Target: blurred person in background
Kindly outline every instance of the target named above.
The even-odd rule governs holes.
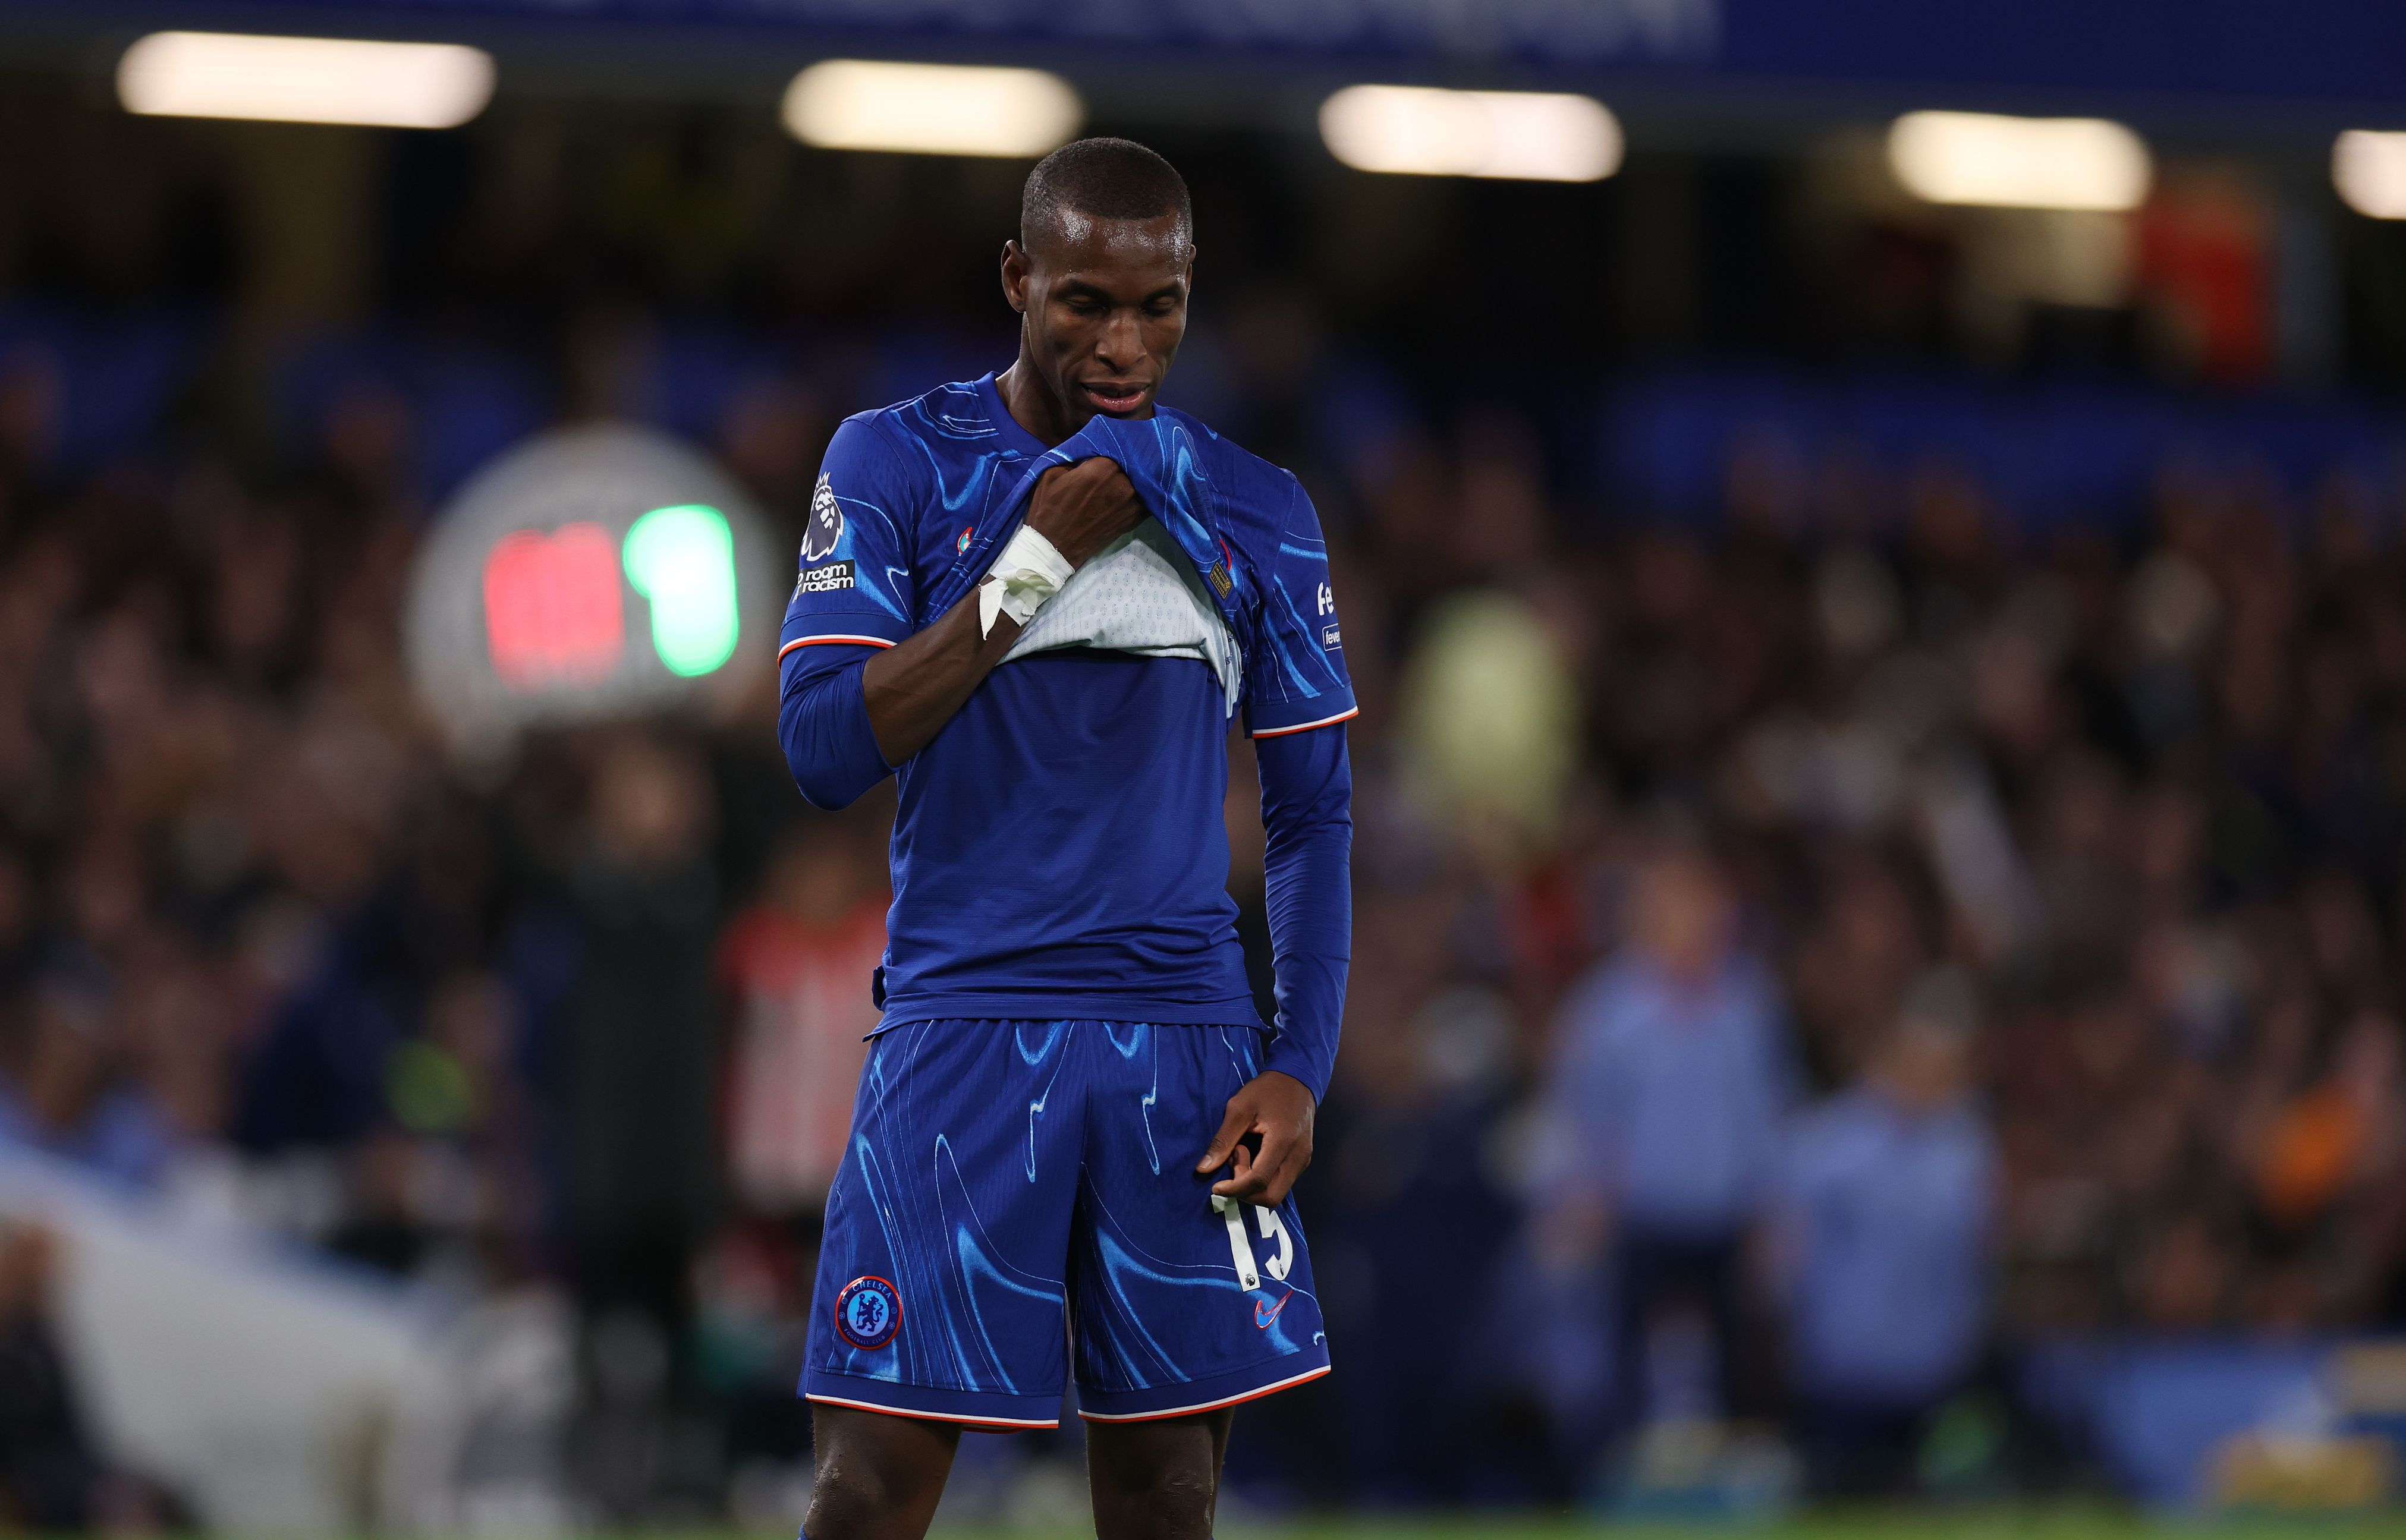
[[[727,1160],[732,1193],[744,1213],[793,1226],[796,1240],[814,1253],[828,1187],[843,1156],[853,1098],[869,1036],[879,1023],[872,977],[885,948],[886,891],[870,842],[876,829],[860,820],[827,819],[789,832],[770,867],[759,900],[732,918],[718,944],[718,974],[734,1008],[725,1092]]]
[[[2368,1008],[2333,1034],[2321,1071],[2270,1111],[2259,1112],[2239,1140],[2243,1157],[2251,1155],[2257,1250],[2277,1264],[2259,1292],[2257,1313],[2279,1313],[2300,1325],[2317,1325],[2359,1316],[2377,1305],[2384,1271],[2398,1265],[2406,1155],[2406,1084],[2401,1084],[2399,1027],[2386,1013]]]
[[[1832,1495],[1888,1494],[1908,1488],[1929,1417],[1970,1375],[1984,1346],[2000,1165],[1985,1119],[1968,1094],[1973,1023],[1964,981],[1942,974],[1923,982],[1860,1082],[1803,1116],[1789,1137],[1779,1179],[1779,1259],[1788,1279],[1786,1321],[1799,1427],[1814,1488]]]
[[[670,1443],[662,1413],[671,1392],[686,1388],[675,1354],[689,1323],[691,1267],[719,1204],[713,1109],[717,1058],[710,969],[719,904],[715,876],[704,856],[712,809],[708,783],[690,751],[648,733],[630,730],[607,742],[595,768],[585,846],[568,877],[583,950],[563,1007],[559,1103],[568,1150],[566,1203],[574,1289],[586,1312],[587,1363],[593,1399],[584,1442],[587,1480],[612,1511],[630,1511],[675,1476],[661,1469]]]
[[[868,811],[812,819],[787,832],[770,863],[758,899],[730,919],[719,940],[716,971],[730,1010],[723,1098],[723,1144],[731,1213],[696,1276],[701,1368],[706,1382],[728,1403],[729,1459],[736,1464],[788,1465],[808,1456],[808,1416],[793,1391],[802,1370],[805,1318],[830,1186],[844,1155],[855,1092],[878,1017],[872,977],[885,948],[886,891],[875,840],[883,821]]]
[[[529,1161],[526,1097],[512,1073],[509,1055],[518,1022],[516,1001],[497,979],[482,972],[461,971],[434,987],[419,1031],[395,1044],[385,1058],[385,1117],[347,1153],[347,1214],[326,1239],[333,1250],[397,1275],[435,1280],[465,1296],[523,1281],[530,1264],[523,1235],[535,1205],[535,1185]]]
[[[131,1487],[111,1478],[89,1432],[54,1316],[58,1244],[50,1233],[35,1225],[12,1224],[0,1231],[0,1519],[15,1530],[57,1533],[140,1523],[142,1495]]]
[[[1477,1328],[1434,1322],[1426,1277],[1432,1251],[1461,1236],[1509,1236],[1518,1219],[1483,1149],[1507,1088],[1512,1024],[1507,1004],[1492,990],[1459,984],[1435,995],[1413,1017],[1365,1033],[1350,1053],[1345,1095],[1332,1109],[1320,1180],[1328,1196],[1312,1230],[1333,1320],[1351,1349],[1345,1370],[1291,1409],[1274,1403],[1251,1422],[1277,1417],[1285,1442],[1329,1447],[1337,1456],[1311,1471],[1290,1450],[1274,1465],[1305,1489],[1338,1492],[1378,1507],[1493,1502],[1527,1478],[1526,1464],[1544,1448],[1508,1449],[1509,1436],[1490,1436],[1495,1346]],[[1324,1409],[1333,1404],[1342,1414],[1331,1426]],[[1294,1425],[1316,1415],[1317,1430]]]
[[[586,944],[566,1007],[565,1107],[571,1148],[570,1203],[581,1289],[596,1307],[632,1305],[665,1324],[681,1317],[690,1250],[715,1202],[712,1110],[715,1061],[710,992],[711,941],[716,917],[715,886],[701,856],[710,812],[707,784],[687,753],[648,736],[631,734],[608,746],[596,769],[587,849],[570,877]]]
[[[32,991],[6,1079],[0,1079],[0,1139],[50,1151],[124,1182],[148,1185],[163,1177],[176,1146],[173,1127],[145,1086],[126,1074],[113,994],[97,982],[56,974]]]
[[[1635,1432],[1663,1410],[1649,1404],[1658,1332],[1676,1310],[1702,1314],[1709,1332],[1718,1415],[1734,1418],[1760,1410],[1746,1273],[1748,1243],[1771,1192],[1780,1123],[1792,1090],[1784,1013],[1768,970],[1738,940],[1736,906],[1725,872],[1706,855],[1682,850],[1655,857],[1639,876],[1631,943],[1573,989],[1562,1010],[1550,1095],[1561,1149],[1544,1219],[1558,1251],[1609,1246],[1614,1424]]]

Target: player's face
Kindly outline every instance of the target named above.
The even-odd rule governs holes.
[[[1097,219],[1069,211],[1031,253],[1012,242],[1006,247],[1003,276],[1007,298],[1024,315],[1024,350],[1073,425],[1099,412],[1120,417],[1147,417],[1185,330],[1194,251],[1176,215],[1147,220]]]

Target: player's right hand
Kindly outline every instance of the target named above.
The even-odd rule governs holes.
[[[1197,1175],[1209,1175],[1228,1165],[1232,1175],[1214,1182],[1210,1192],[1216,1196],[1274,1208],[1284,1201],[1295,1180],[1311,1162],[1317,1101],[1309,1089],[1295,1078],[1277,1070],[1266,1070],[1244,1084],[1227,1102],[1223,1124],[1195,1168]],[[1258,1151],[1245,1141],[1258,1138]]]
[[[1079,566],[1135,527],[1149,514],[1125,472],[1113,459],[1099,457],[1048,470],[1039,478],[1026,523],[1073,564]]]

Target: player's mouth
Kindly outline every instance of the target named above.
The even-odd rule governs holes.
[[[1111,381],[1082,383],[1080,387],[1097,410],[1107,414],[1121,415],[1139,409],[1151,394],[1152,386]]]

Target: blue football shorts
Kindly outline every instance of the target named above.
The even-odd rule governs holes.
[[[847,1151],[830,1194],[800,1391],[811,1401],[1003,1431],[1057,1426],[1069,1363],[1074,1358],[1080,1415],[1093,1421],[1133,1421],[1191,1414],[1243,1402],[1326,1374],[1330,1358],[1294,1197],[1274,1208],[1219,1202],[1193,1167],[1220,1126],[1229,1096],[1257,1073],[1263,1035],[1257,1028],[1074,1021],[946,1020],[897,1024],[873,1038],[857,1092]]]

